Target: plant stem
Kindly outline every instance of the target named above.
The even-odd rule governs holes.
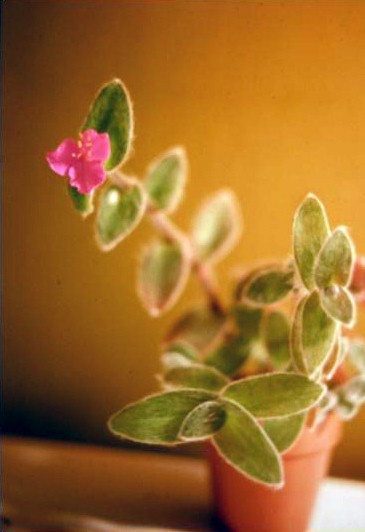
[[[219,314],[225,314],[226,312],[223,304],[219,296],[215,280],[211,268],[206,264],[202,262],[197,258],[190,240],[180,229],[176,227],[170,219],[164,214],[158,211],[149,203],[148,205],[147,212],[153,225],[162,235],[171,240],[178,240],[181,242],[189,256],[192,264],[192,270],[195,274],[199,282],[209,301],[211,307],[213,311]]]
[[[188,256],[192,265],[192,270],[195,274],[199,282],[209,301],[212,311],[218,314],[227,314],[218,292],[216,284],[211,268],[206,264],[199,260],[196,255],[190,240],[166,215],[155,208],[152,203],[148,201],[146,212],[149,217],[152,224],[166,239],[173,241],[180,241],[184,251]],[[110,180],[117,186],[123,190],[127,189],[132,185],[127,176],[122,175],[118,172],[113,172],[109,174]]]

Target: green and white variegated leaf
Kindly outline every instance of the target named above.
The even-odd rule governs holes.
[[[214,311],[208,307],[198,307],[184,314],[174,325],[167,335],[167,342],[183,340],[199,350],[209,350],[210,346],[214,344],[222,335],[224,331],[226,322],[226,317],[222,314]]]
[[[346,384],[336,390],[338,399],[337,411],[343,419],[349,420],[356,415],[361,405],[365,403],[365,375],[361,375],[353,378]]]
[[[150,201],[156,209],[169,213],[173,212],[178,205],[182,197],[185,186],[187,174],[187,162],[184,148],[180,147],[176,147],[166,152],[152,162],[147,171],[147,175],[145,181],[145,185]]]
[[[328,390],[321,400],[317,406],[316,410],[311,412],[313,412],[314,418],[313,417],[311,428],[314,429],[324,421],[329,413],[335,409],[338,403],[338,399],[336,394]]]
[[[171,368],[163,377],[163,384],[167,387],[172,387],[196,389],[200,389],[217,392],[227,385],[229,381],[224,375],[214,368],[199,364],[189,364],[191,365]]]
[[[301,413],[295,415],[278,418],[268,419],[264,421],[263,427],[278,451],[282,453],[290,449],[296,442],[300,436],[305,425],[306,415],[305,413]]]
[[[235,306],[233,310],[233,314],[241,336],[249,341],[257,339],[260,337],[260,328],[263,315],[262,309],[258,308],[254,308],[246,306],[241,304]]]
[[[343,338],[339,337],[334,346],[329,357],[328,358],[325,364],[322,372],[322,376],[327,380],[331,380],[332,378],[343,361],[348,351],[348,342],[347,338]]]
[[[361,339],[354,339],[349,342],[349,354],[351,361],[361,373],[365,374],[365,341]]]
[[[303,375],[283,372],[250,377],[236,381],[228,385],[223,391],[223,397],[234,401],[242,406],[249,411],[257,418],[269,418],[287,416],[300,413],[309,409],[318,403],[325,391],[325,387],[309,379]]]
[[[137,289],[138,293],[143,304],[151,316],[155,317],[160,315],[170,309],[177,301],[186,285],[190,273],[191,263],[189,254],[184,248],[184,244],[178,241],[160,240],[156,240],[146,247],[142,255],[139,267]]]
[[[165,348],[165,351],[162,355],[161,360],[163,368],[165,372],[173,368],[182,366],[184,367],[189,366],[194,363],[198,362],[198,352],[190,345],[183,341],[181,342],[176,342],[172,343]]]
[[[106,170],[111,170],[120,165],[125,161],[129,154],[133,137],[133,131],[134,127],[132,106],[129,94],[126,88],[120,80],[116,79],[102,87],[91,106],[86,119],[82,127],[82,131],[93,129],[100,133],[108,133],[111,147],[111,154],[105,166]]]
[[[85,218],[92,213],[94,209],[93,200],[93,193],[87,194],[82,194],[78,192],[77,188],[69,185],[67,186],[69,195],[75,208],[83,218]]]
[[[192,233],[191,235],[193,247],[198,258],[203,261],[208,261],[212,263],[224,257],[232,248],[236,243],[241,233],[241,224],[242,226],[240,211],[236,198],[233,192],[229,190],[222,190],[212,196],[203,204],[193,222]]]
[[[356,321],[356,305],[353,297],[347,289],[337,285],[333,285],[320,291],[320,299],[322,307],[329,316],[335,320],[342,323],[345,327],[352,328]]]
[[[270,357],[270,359],[275,369],[285,369],[289,365],[290,359],[290,322],[286,315],[281,312],[275,311],[266,316],[263,323],[263,333],[264,341]]]
[[[168,391],[167,392],[150,396],[127,406],[112,416],[109,421],[109,429],[116,435],[129,440],[139,442],[153,444],[161,444],[170,445],[179,443],[179,435],[181,427],[185,419],[192,410],[202,403],[215,399],[215,395],[201,390],[185,390]]]
[[[320,302],[320,296],[316,290],[304,298],[297,309],[294,320],[291,337],[293,359],[299,370],[303,370],[312,377],[322,368],[330,354],[337,337],[338,327],[335,321],[324,311]],[[303,367],[299,367],[301,363]]]
[[[330,235],[324,244],[318,256],[315,267],[315,283],[320,288],[325,288],[333,285],[348,286],[351,280],[355,259],[355,251],[354,246],[345,228],[339,227]]]
[[[146,197],[142,187],[136,179],[130,178],[125,178],[126,188],[122,189],[115,185],[109,186],[102,192],[99,203],[96,222],[96,237],[99,247],[104,251],[109,251],[114,248],[135,229],[142,219],[146,209]]]
[[[307,374],[307,369],[305,364],[304,357],[302,342],[302,333],[303,311],[306,302],[309,296],[306,296],[300,300],[296,307],[290,333],[290,344],[291,358],[293,363],[297,370],[303,373]]]
[[[205,364],[215,368],[224,374],[230,376],[235,375],[247,359],[250,353],[250,344],[246,339],[240,336],[234,336],[224,340],[224,342],[211,353],[207,357],[205,360]]]
[[[252,305],[256,305],[261,306],[275,303],[286,297],[293,287],[293,271],[291,270],[284,269],[280,266],[273,266],[266,269],[260,270],[254,275],[250,277],[243,287],[242,296],[242,300]]]
[[[191,411],[185,419],[181,427],[179,434],[179,438],[184,441],[195,441],[207,439],[219,430],[224,425],[226,418],[226,413],[223,405],[216,401],[208,401],[201,404]]]
[[[318,255],[329,235],[330,231],[326,213],[323,205],[316,196],[311,194],[307,196],[299,207],[294,217],[293,236],[293,243],[294,255],[297,268],[304,285],[310,290],[314,287],[314,269],[316,260]]]
[[[257,482],[273,487],[280,488],[283,484],[283,471],[280,456],[270,439],[255,418],[246,410],[238,404],[227,401],[225,402],[226,418],[223,426],[212,438],[215,447],[220,455],[233,467],[245,476]]]

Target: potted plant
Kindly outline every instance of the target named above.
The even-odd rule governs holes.
[[[183,195],[187,171],[186,154],[181,146],[168,150],[152,162],[142,180],[124,174],[122,167],[130,152],[133,135],[133,114],[128,92],[120,80],[113,80],[99,90],[82,127],[79,140],[66,139],[55,151],[47,154],[47,162],[56,173],[69,177],[68,189],[74,205],[83,217],[90,216],[97,202],[95,231],[97,244],[104,251],[110,251],[132,232],[144,218],[149,218],[158,236],[143,249],[138,269],[138,295],[153,318],[167,312],[178,300],[192,273],[198,278],[205,297],[204,303],[191,308],[172,326],[162,344],[162,368],[159,380],[162,391],[126,406],[109,419],[109,428],[115,435],[132,441],[169,446],[203,440],[210,462],[218,512],[231,530],[256,532],[291,531],[302,532],[306,529],[317,488],[327,469],[332,449],[339,439],[341,420],[352,418],[365,398],[365,342],[347,335],[356,322],[356,303],[365,301],[365,266],[363,258],[356,261],[354,246],[345,227],[331,229],[322,203],[311,193],[303,200],[294,217],[292,254],[287,260],[260,264],[246,270],[236,282],[230,301],[223,301],[214,274],[214,267],[237,242],[241,231],[241,215],[233,192],[223,189],[208,198],[194,217],[190,234],[185,234],[170,219]]]

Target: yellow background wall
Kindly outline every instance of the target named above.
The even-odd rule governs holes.
[[[141,308],[133,288],[138,250],[152,232],[146,223],[113,253],[102,255],[94,244],[91,221],[82,222],[69,205],[62,179],[51,173],[44,161],[44,152],[54,148],[64,137],[75,135],[97,87],[114,76],[122,77],[132,93],[136,117],[135,154],[126,169],[140,176],[150,159],[170,145],[185,144],[189,155],[191,172],[186,198],[175,220],[188,228],[190,215],[204,195],[225,185],[235,189],[243,205],[246,229],[241,243],[219,269],[222,285],[228,290],[230,276],[238,264],[262,257],[284,257],[290,249],[290,230],[293,211],[308,190],[318,194],[327,206],[333,224],[349,224],[360,252],[365,252],[365,2],[189,1],[30,1],[8,0],[4,5],[5,50],[4,143],[4,241],[5,393],[8,430],[29,434],[112,443],[104,424],[109,414],[128,402],[156,389],[154,374],[158,371],[157,344],[169,322],[200,293],[193,281],[176,309],[160,321],[152,321]],[[365,413],[346,427],[346,438],[336,456],[334,473],[365,477],[364,432]]]

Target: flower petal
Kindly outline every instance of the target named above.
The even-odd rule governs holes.
[[[60,175],[64,176],[68,173],[68,169],[74,164],[77,154],[79,150],[78,144],[72,139],[65,139],[57,148],[54,152],[48,152],[46,155],[46,159],[51,169],[56,173]]]
[[[76,187],[79,193],[84,194],[88,194],[101,185],[105,180],[106,174],[100,161],[88,161],[83,158],[76,161],[76,163],[70,168],[69,173],[71,186]]]
[[[110,144],[109,135],[106,133],[99,133],[92,129],[84,131],[81,135],[81,140],[84,145],[91,144],[90,149],[90,158],[94,160],[105,161],[109,158],[110,154]]]

